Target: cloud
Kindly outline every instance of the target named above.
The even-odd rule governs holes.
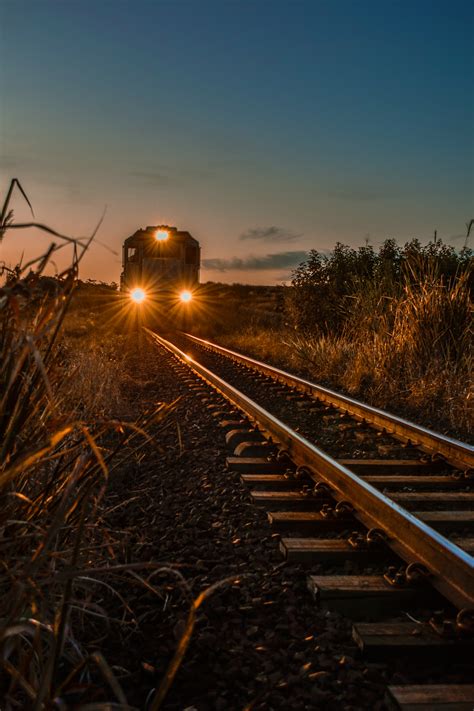
[[[294,233],[281,227],[273,226],[263,228],[250,228],[239,236],[240,241],[251,240],[260,240],[264,242],[288,242],[293,241],[301,237],[303,235]]]
[[[227,259],[218,258],[204,259],[201,264],[206,269],[218,271],[237,270],[241,271],[252,270],[261,270],[284,269],[298,266],[302,262],[307,258],[307,252],[303,251],[289,251],[261,256],[249,256],[244,258],[234,257]]]

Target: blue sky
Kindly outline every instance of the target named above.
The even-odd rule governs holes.
[[[12,176],[19,177],[33,202],[38,219],[76,236],[90,232],[107,204],[107,214],[99,238],[118,251],[124,238],[146,224],[169,223],[188,230],[202,242],[203,279],[271,283],[283,280],[308,249],[330,249],[337,240],[356,246],[368,236],[376,247],[385,237],[429,239],[434,231],[458,246],[474,207],[473,68],[474,4],[460,0],[348,2],[175,0],[171,2],[3,0],[0,6],[0,179],[4,190]],[[117,281],[121,262],[97,244],[84,262],[83,277]],[[19,249],[29,252],[48,243],[43,235],[11,233],[1,246],[0,259],[13,262]],[[19,201],[15,202],[18,220],[27,214]]]

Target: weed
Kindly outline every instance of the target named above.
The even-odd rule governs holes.
[[[107,511],[104,500],[107,482],[118,461],[137,454],[151,436],[146,434],[152,424],[160,426],[173,407],[162,405],[152,412],[139,414],[134,424],[111,418],[120,408],[121,394],[117,377],[123,365],[112,344],[93,343],[92,337],[80,349],[72,336],[62,338],[66,316],[77,287],[78,265],[91,240],[77,241],[64,236],[64,242],[72,246],[72,265],[54,279],[42,276],[51,256],[59,247],[53,244],[45,255],[25,265],[3,270],[5,281],[0,290],[0,500],[0,549],[2,557],[0,639],[0,688],[5,710],[57,708],[88,701],[115,699],[115,708],[129,708],[118,679],[97,647],[112,623],[128,625],[134,617],[125,600],[104,577],[112,577],[117,567],[110,563],[119,557],[120,541],[114,541],[106,525]],[[9,203],[15,184],[26,197],[18,181],[12,181],[2,212],[1,236],[15,226]],[[104,591],[122,600],[123,619],[113,621],[106,608]],[[122,565],[121,575],[136,575],[136,565]],[[149,563],[137,567],[156,571],[157,564]],[[47,232],[63,239],[57,232],[42,225]],[[147,581],[139,578],[145,588]]]
[[[287,288],[283,322],[275,327],[244,325],[222,334],[219,339],[225,344],[310,377],[316,381],[360,398],[374,405],[394,411],[468,440],[474,431],[471,384],[473,357],[472,334],[472,292],[473,262],[472,251],[466,247],[459,253],[439,240],[424,247],[414,239],[401,250],[394,240],[387,240],[378,253],[366,246],[357,251],[339,244],[329,257],[313,251],[309,259],[295,271],[292,287]]]

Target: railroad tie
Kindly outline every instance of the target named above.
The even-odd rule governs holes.
[[[375,620],[390,614],[398,614],[405,606],[417,604],[422,600],[426,603],[428,589],[424,586],[408,586],[400,588],[391,585],[380,575],[310,575],[308,579],[308,587],[320,609],[325,610],[336,611],[354,620],[366,619]]]
[[[470,659],[474,658],[474,638],[458,638],[444,637],[435,632],[428,623],[406,622],[393,621],[395,622],[361,622],[353,625],[352,636],[359,649],[368,660],[375,660],[379,661],[385,658],[411,655],[415,658],[422,655],[424,660],[433,659],[444,660],[448,654],[450,658]]]
[[[437,685],[415,685],[389,686],[386,693],[385,702],[389,711],[471,711],[474,707],[474,684],[459,684]]]

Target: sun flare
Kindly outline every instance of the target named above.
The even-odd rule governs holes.
[[[140,288],[134,288],[130,293],[131,300],[138,304],[142,303],[146,298],[146,294],[144,290]]]
[[[192,294],[190,291],[186,290],[185,290],[180,293],[180,300],[185,303],[187,303],[191,301],[192,299]]]

